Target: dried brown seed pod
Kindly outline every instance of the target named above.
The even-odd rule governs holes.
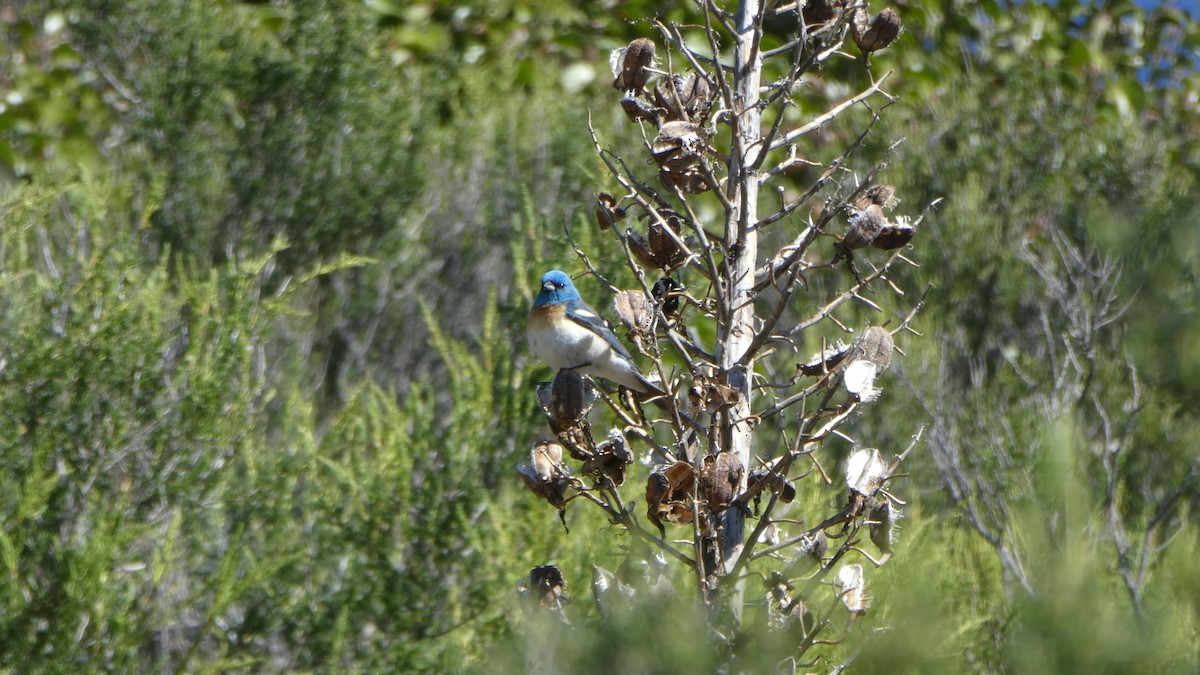
[[[813,376],[822,375],[831,371],[839,365],[851,351],[851,346],[839,341],[832,346],[826,348],[820,352],[815,353],[805,364],[798,364],[798,368],[802,375]]]
[[[796,490],[794,484],[781,475],[766,469],[759,469],[752,472],[748,478],[747,490],[752,490],[760,482],[765,482],[762,488],[778,495],[779,502],[790,503],[795,500]]]
[[[866,10],[861,8],[856,12],[850,27],[851,36],[862,52],[868,54],[885,48],[894,42],[900,34],[902,27],[901,21],[897,13],[890,7],[885,9],[874,17],[870,18]]]
[[[656,268],[659,266],[657,260],[651,252],[647,241],[645,237],[637,232],[630,231],[627,235],[627,240],[632,253],[645,267]]]
[[[884,228],[886,221],[880,206],[876,204],[871,204],[865,209],[851,209],[848,226],[846,230],[841,243],[844,248],[851,250],[862,248],[871,244]]]
[[[557,443],[546,441],[538,441],[533,445],[529,463],[518,465],[517,470],[530,490],[536,495],[545,499],[553,505],[561,509],[565,504],[565,492],[569,484],[569,474],[561,464],[563,447]]]
[[[610,59],[610,63],[616,76],[613,85],[618,90],[641,92],[650,76],[650,69],[653,65],[656,51],[656,44],[648,38],[639,38],[634,40],[624,49],[614,51],[613,55]]]
[[[689,400],[694,408],[702,409],[706,412],[712,413],[736,403],[739,398],[739,392],[728,385],[719,382],[714,379],[703,376],[697,376],[689,390]]]
[[[704,174],[694,166],[679,172],[663,166],[659,176],[667,187],[676,186],[686,194],[701,194],[710,190],[711,186]]]
[[[577,371],[567,369],[558,371],[553,382],[539,384],[536,389],[537,402],[545,414],[550,428],[570,450],[573,457],[576,453],[575,445],[579,444],[585,448],[588,444],[588,423],[586,418],[597,398],[594,390],[587,386]]]
[[[844,0],[807,0],[803,7],[802,14],[803,19],[810,32],[823,26],[836,17],[838,9],[844,6]]]
[[[582,376],[575,369],[564,369],[557,372],[551,386],[552,402],[551,410],[557,421],[564,425],[578,423],[590,410],[596,399],[595,392],[587,386]]]
[[[723,452],[716,455],[709,455],[703,459],[701,477],[701,491],[712,513],[719,513],[729,506],[736,496],[744,470],[740,460],[735,453]]]
[[[633,122],[639,122],[645,120],[656,120],[657,116],[657,111],[647,103],[640,99],[633,96],[627,96],[621,99],[620,103],[628,118]]]
[[[890,185],[880,184],[869,186],[854,202],[854,207],[860,210],[864,210],[869,206],[873,204],[889,210],[899,204],[900,200],[895,197],[895,187]]]
[[[702,154],[707,147],[707,134],[701,126],[691,122],[676,121],[663,124],[651,147],[653,157],[660,167],[674,172],[681,173],[700,162]]]
[[[555,432],[558,442],[569,451],[571,457],[577,460],[586,460],[592,456],[594,444],[590,432],[590,425],[587,420],[583,418],[578,425],[566,427]]]
[[[620,433],[615,431],[609,433],[611,439],[597,446],[595,455],[586,460],[581,470],[586,474],[597,474],[606,476],[617,486],[623,485],[626,475],[627,467],[632,463],[634,458],[625,440]]]
[[[623,220],[626,216],[626,211],[618,205],[617,201],[614,196],[606,192],[599,192],[596,197],[596,205],[595,209],[599,228],[603,231],[615,226],[615,224]]]
[[[537,566],[532,569],[526,582],[525,589],[541,606],[548,609],[559,610],[571,601],[565,592],[567,584],[561,571],[554,565]],[[519,584],[518,591],[523,590]]]
[[[887,222],[879,234],[872,242],[872,246],[884,250],[893,250],[906,245],[912,240],[916,230],[912,225],[909,218],[901,216],[896,218],[894,222]]]
[[[866,329],[858,343],[858,348],[862,356],[876,365],[880,372],[886,370],[891,365],[894,348],[894,341],[892,335],[887,329],[877,326],[871,326]]]
[[[679,524],[692,522],[695,514],[689,505],[696,478],[695,470],[688,462],[680,461],[650,475],[648,480],[646,497],[647,501],[648,515],[652,521],[659,523],[663,520]]]
[[[682,263],[687,257],[684,248],[680,246],[682,226],[682,218],[676,213],[668,209],[662,209],[659,214],[662,220],[652,216],[648,229],[648,249],[658,263],[658,267],[668,270]],[[673,235],[667,232],[668,227]],[[666,222],[665,228],[662,221]]]
[[[704,123],[708,117],[713,98],[712,91],[706,78],[694,72],[687,75],[674,74],[661,80],[654,90],[655,104],[663,111],[665,121],[680,121]]]
[[[828,537],[823,530],[817,530],[817,532],[809,538],[801,542],[803,552],[813,560],[819,564],[823,564],[829,546]]]
[[[871,540],[881,552],[889,553],[896,539],[897,527],[896,521],[900,518],[901,514],[888,499],[884,499],[871,510],[869,517],[869,532]]]
[[[671,322],[681,319],[683,288],[680,283],[670,277],[664,277],[655,283],[651,290],[653,296],[661,305],[660,309],[664,317]]]
[[[614,308],[619,319],[632,335],[648,335],[653,319],[653,308],[644,294],[639,291],[620,291],[614,297]]]

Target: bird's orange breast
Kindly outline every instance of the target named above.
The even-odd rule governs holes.
[[[555,304],[532,308],[529,314],[528,321],[528,326],[530,330],[537,331],[551,330],[556,324],[565,318],[566,308],[564,304]]]

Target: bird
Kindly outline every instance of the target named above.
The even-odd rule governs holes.
[[[630,354],[620,342],[610,327],[581,297],[568,275],[557,269],[546,272],[541,278],[541,288],[528,315],[528,340],[533,353],[555,370],[573,369],[582,374],[595,375],[644,394],[660,395],[664,393],[662,387],[643,376]]]

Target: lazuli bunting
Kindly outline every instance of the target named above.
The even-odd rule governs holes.
[[[533,353],[555,370],[573,369],[583,374],[596,375],[641,393],[663,394],[662,387],[644,378],[626,348],[621,344],[609,326],[581,297],[568,276],[560,270],[551,270],[543,275],[541,289],[534,302],[528,318],[528,340]]]

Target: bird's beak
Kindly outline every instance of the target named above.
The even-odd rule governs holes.
[[[542,290],[546,293],[552,293],[556,290],[553,284],[549,282],[542,284]]]

